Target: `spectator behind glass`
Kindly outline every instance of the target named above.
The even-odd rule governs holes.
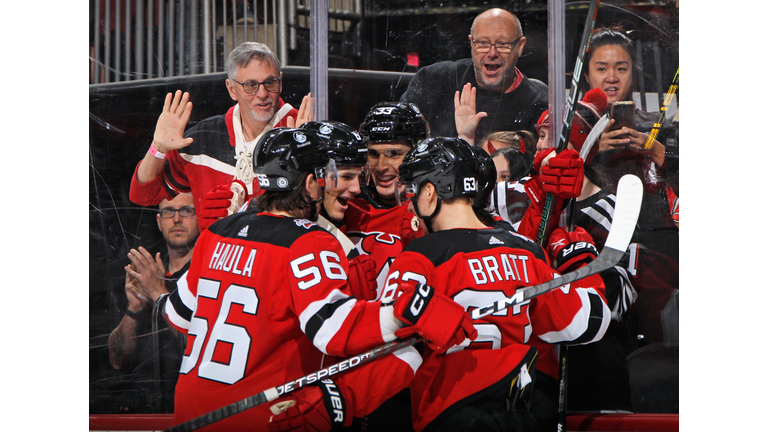
[[[525,130],[520,131],[500,131],[494,132],[482,138],[475,144],[482,148],[489,154],[493,154],[497,150],[508,147],[513,147],[519,149],[522,153],[527,153],[529,149],[533,149],[536,143],[536,139],[532,132]]]
[[[632,101],[633,93],[637,86],[636,81],[642,72],[639,67],[633,42],[621,28],[597,29],[592,37],[590,49],[585,56],[585,78],[582,82],[584,92],[593,88],[601,88],[606,94],[609,102],[605,113],[610,113],[613,103],[619,101]],[[671,174],[673,178],[677,178],[677,167],[678,129],[666,118],[650,151],[644,149],[650,131],[660,116],[660,112],[646,112],[636,108],[634,114],[634,128],[626,127],[614,131],[613,120],[609,124],[599,143],[600,151],[621,150],[629,150],[622,155],[625,159],[629,156],[634,159],[647,159],[654,162],[656,171],[665,170],[649,175],[659,177]],[[680,194],[676,182],[672,186],[676,194]],[[673,156],[672,166],[666,159],[667,155]],[[649,180],[656,181],[647,176]]]
[[[157,222],[166,244],[166,256],[162,260],[159,251],[154,258],[143,246],[132,250],[127,254],[131,262],[126,268],[125,292],[128,302],[126,313],[119,325],[113,330],[108,339],[110,362],[113,368],[124,373],[129,391],[125,391],[125,409],[131,412],[173,412],[174,389],[185,345],[185,339],[168,325],[153,300],[176,290],[176,282],[188,268],[199,233],[192,197],[188,194],[180,194],[170,201],[164,199],[158,207]]]
[[[432,131],[432,136],[454,137],[458,136],[473,144],[474,136],[467,137],[459,135],[461,130],[454,121],[455,109],[451,107],[466,84],[473,89],[471,110],[462,122],[475,123],[472,127],[480,137],[497,130],[528,130],[533,132],[539,115],[547,108],[548,92],[547,86],[540,81],[524,76],[516,66],[527,40],[517,17],[502,9],[494,8],[481,13],[475,18],[468,36],[472,57],[455,61],[443,61],[424,67],[417,72],[400,100],[414,102],[422,111]]]
[[[497,175],[497,182],[510,182],[517,181],[524,177],[529,175],[533,164],[533,159],[526,153],[521,152],[519,149],[512,147],[506,147],[495,151],[491,156],[496,167]]]
[[[307,120],[311,115],[310,95],[305,96],[298,111],[280,98],[282,87],[281,63],[275,54],[264,44],[246,41],[233,50],[226,62],[227,77],[225,84],[231,98],[237,103],[224,114],[205,119],[184,132],[192,110],[190,95],[179,90],[166,96],[165,103],[154,132],[153,140],[143,160],[138,164],[131,183],[130,200],[138,205],[156,205],[164,199],[171,200],[180,193],[192,193],[200,227],[203,231],[215,220],[232,212],[230,208],[236,208],[259,190],[258,184],[253,184],[252,156],[258,138],[265,132],[275,127],[293,126]],[[218,187],[217,191],[224,191],[225,199],[219,194],[204,205],[205,195]],[[206,218],[205,213],[213,215]]]

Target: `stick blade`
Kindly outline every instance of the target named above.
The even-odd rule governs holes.
[[[621,251],[622,253],[626,251],[629,245],[635,229],[639,215],[642,202],[643,192],[643,185],[639,178],[635,175],[627,174],[622,177],[618,184],[616,196],[622,198],[616,200],[616,204],[612,220],[612,226],[605,243],[604,247]]]

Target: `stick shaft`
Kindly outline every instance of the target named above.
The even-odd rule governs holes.
[[[672,99],[678,88],[679,80],[679,68],[674,77],[671,85],[668,91],[662,106],[660,109],[660,116],[658,121],[654,124],[652,129],[644,146],[644,150],[651,150],[657,137],[661,127],[666,117],[666,113]]]
[[[568,97],[566,100],[563,122],[556,151],[559,153],[567,147],[574,116],[574,111],[573,107],[576,102],[579,90],[579,85],[583,77],[583,64],[585,55],[589,48],[592,34],[596,20],[598,8],[600,0],[591,0],[590,6],[582,36],[580,47],[573,73],[571,86]],[[543,212],[537,236],[537,243],[543,246],[547,236],[549,225],[552,215],[556,198],[553,194],[547,193],[545,200]]]

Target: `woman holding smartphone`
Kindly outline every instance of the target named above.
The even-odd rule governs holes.
[[[669,121],[665,121],[650,151],[644,148],[650,131],[659,117],[659,113],[649,113],[632,107],[632,93],[636,86],[636,80],[641,72],[637,63],[634,43],[620,29],[600,29],[595,32],[590,45],[590,49],[585,56],[586,69],[583,84],[587,85],[583,92],[593,88],[602,88],[608,99],[607,113],[611,114],[612,119],[600,141],[600,151],[625,148],[629,147],[649,156],[658,167],[664,166],[666,146],[662,143],[672,139],[673,145],[677,145],[677,130]],[[627,111],[625,103],[631,106]],[[626,124],[620,128],[621,123]]]
[[[665,159],[665,148],[677,146],[678,129],[666,120],[651,150],[644,149],[649,134],[660,113],[651,113],[636,109],[631,102],[636,80],[640,73],[633,41],[618,29],[595,30],[585,61],[584,92],[596,88],[603,89],[607,98],[606,114],[611,114],[611,118],[588,164],[591,169],[606,175],[606,183],[599,186],[611,189],[625,173],[640,177],[645,187],[640,217],[629,249],[632,259],[622,265],[637,296],[629,304],[627,311],[612,322],[603,340],[595,344],[569,347],[568,410],[625,409],[637,411],[631,401],[650,397],[646,394],[630,395],[636,388],[630,388],[626,359],[640,348],[652,344],[675,343],[666,336],[671,327],[662,318],[662,312],[677,291],[679,284],[679,241],[678,228],[671,209],[676,197],[669,181],[676,173],[670,157]],[[580,210],[589,202],[603,198],[596,194],[576,203],[574,223],[579,227],[600,222],[599,212]],[[643,364],[649,370],[655,370],[662,376],[665,372],[658,364]]]

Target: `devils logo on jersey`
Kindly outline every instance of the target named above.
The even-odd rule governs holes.
[[[369,255],[376,263],[378,273],[377,280],[377,288],[378,296],[380,296],[391,263],[397,255],[401,253],[404,247],[401,238],[398,236],[382,232],[352,232],[347,234],[348,238],[354,243],[359,254],[364,255]]]

